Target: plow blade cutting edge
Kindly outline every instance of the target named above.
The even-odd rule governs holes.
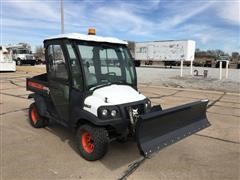
[[[151,112],[140,117],[136,125],[136,136],[137,144],[141,154],[144,156],[148,156],[148,155],[160,150],[163,148],[168,146],[180,140],[211,125],[207,119],[206,112],[208,100],[199,101],[175,107],[160,111]]]

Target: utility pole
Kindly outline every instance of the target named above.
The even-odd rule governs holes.
[[[64,31],[64,13],[63,0],[61,0],[61,32],[63,35]]]

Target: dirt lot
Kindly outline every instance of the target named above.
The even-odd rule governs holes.
[[[128,142],[124,144],[112,143],[107,154],[102,160],[94,162],[88,162],[81,158],[76,151],[74,140],[74,135],[59,125],[55,125],[42,129],[33,129],[28,122],[28,107],[31,101],[27,99],[28,92],[25,91],[25,78],[42,72],[44,68],[30,67],[20,67],[16,73],[0,73],[0,136],[1,144],[0,179],[90,179],[117,179],[123,177],[130,164],[142,159],[138,152],[136,144],[132,142]],[[204,98],[208,98],[212,105],[207,112],[208,118],[212,126],[173,145],[166,148],[155,154],[149,159],[144,160],[136,170],[126,178],[131,179],[235,179],[240,179],[240,94],[217,91],[197,90],[179,88],[166,87],[155,85],[141,84],[141,80],[139,86],[142,93],[148,96],[154,104],[161,104],[165,108]]]

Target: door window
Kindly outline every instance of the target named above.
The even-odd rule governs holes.
[[[94,63],[94,50],[92,46],[78,45],[79,49],[83,63],[83,67],[85,74],[85,75],[88,79],[88,81],[86,82],[88,86],[90,86],[97,83],[96,74]]]
[[[72,45],[68,44],[67,43],[67,48],[70,60],[69,58],[69,60],[71,68],[72,80],[74,89],[75,88],[81,90],[83,89],[83,85],[82,74],[81,72],[79,60],[77,58],[73,48]]]
[[[48,50],[49,68],[50,76],[53,78],[58,78],[66,80],[68,79],[68,75],[67,70],[66,63],[62,49],[60,45],[50,45],[49,47],[48,45]]]

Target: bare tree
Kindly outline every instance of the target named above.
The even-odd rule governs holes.
[[[44,48],[41,46],[36,46],[36,51],[35,55],[36,59],[43,61],[45,60],[44,53]]]

